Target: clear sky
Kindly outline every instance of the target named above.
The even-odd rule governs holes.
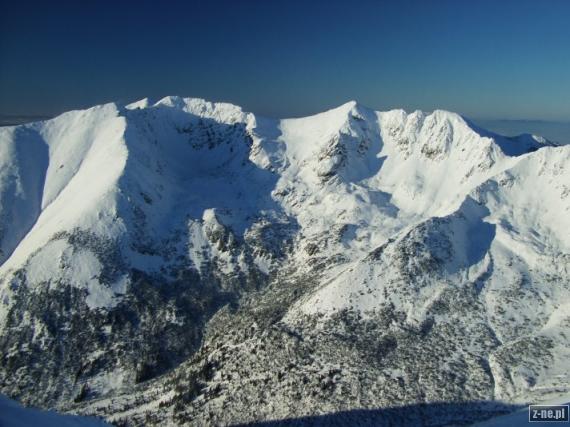
[[[299,116],[327,109],[353,99],[375,109],[403,108],[408,110],[444,108],[477,118],[526,119],[570,121],[570,1],[481,0],[305,1],[260,0],[156,1],[97,0],[53,1],[0,0],[0,115],[48,115],[110,101],[127,101],[173,94],[233,102],[260,114],[282,117]]]

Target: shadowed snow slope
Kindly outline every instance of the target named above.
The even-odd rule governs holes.
[[[307,413],[289,413],[283,408],[258,407],[259,414],[287,417],[406,401],[443,400],[459,389],[466,400],[521,399],[568,385],[569,343],[564,331],[568,326],[570,239],[570,147],[558,147],[536,136],[505,138],[477,127],[452,112],[375,112],[353,101],[311,117],[277,120],[257,116],[234,105],[168,96],[157,102],[146,99],[127,105],[108,104],[25,125],[0,129],[0,390],[29,403],[62,408],[73,406],[118,420],[154,411],[157,423],[172,419],[175,404],[182,399],[201,422],[249,422],[255,413],[237,403],[223,415],[208,387],[222,384],[219,393],[261,393],[261,385],[233,389],[240,383],[229,373],[232,358],[216,361],[220,375],[186,374],[209,357],[207,349],[232,330],[234,341],[243,327],[255,336],[275,324],[303,338],[319,369],[331,369],[325,348],[346,351],[348,388],[365,387],[348,372],[364,363],[384,394],[376,398],[346,397],[344,407],[331,395],[307,399]],[[419,375],[403,351],[420,351],[431,370],[449,370],[451,365],[430,365],[448,343],[447,353],[460,373],[448,378],[449,390],[424,376],[422,394],[406,394],[399,389]],[[167,372],[196,384],[188,396],[162,382]],[[296,396],[280,382],[266,386],[287,403]],[[349,337],[342,343],[322,340],[313,331]],[[123,395],[138,383],[140,408]],[[115,396],[119,406],[91,404]],[[368,342],[359,354],[348,342]],[[287,349],[293,361],[306,353]],[[283,348],[274,347],[276,367]],[[312,367],[305,374],[309,379],[319,375]],[[219,418],[206,418],[212,410]]]
[[[89,418],[67,415],[62,415],[52,412],[23,407],[17,403],[5,397],[0,395],[0,425],[3,427],[94,427],[103,427],[110,425],[94,418]]]

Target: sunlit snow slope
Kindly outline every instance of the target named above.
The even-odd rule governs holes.
[[[65,114],[50,121],[0,129],[1,169],[1,257],[4,262],[0,272],[5,276],[27,262],[32,286],[46,278],[67,278],[53,260],[81,259],[79,270],[71,272],[73,285],[87,290],[88,303],[92,308],[114,306],[130,280],[119,272],[102,284],[100,259],[84,251],[72,251],[53,236],[79,229],[119,244],[122,256],[128,265],[143,270],[157,270],[172,262],[155,249],[187,226],[185,241],[168,242],[169,250],[182,254],[197,269],[205,256],[216,255],[216,249],[203,245],[204,229],[220,222],[242,235],[252,224],[253,216],[291,216],[305,234],[320,234],[339,223],[350,223],[355,239],[345,239],[347,245],[366,250],[380,243],[401,228],[423,218],[448,213],[458,206],[469,190],[515,162],[507,153],[521,154],[512,149],[513,141],[497,136],[482,136],[457,114],[440,111],[432,113],[393,111],[379,114],[351,102],[333,110],[307,118],[277,121],[259,118],[230,104],[213,104],[200,100],[169,97],[149,106],[146,100],[124,107],[110,104]],[[523,141],[524,150],[535,149],[543,143]],[[234,269],[240,260],[227,258],[227,269]],[[267,270],[268,259],[257,259],[260,267]]]

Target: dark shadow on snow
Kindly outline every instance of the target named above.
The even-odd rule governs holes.
[[[237,426],[273,427],[298,426],[313,426],[332,427],[336,426],[373,427],[394,427],[398,426],[415,427],[433,427],[455,425],[467,425],[511,412],[522,407],[517,405],[509,405],[492,401],[472,401],[464,402],[425,403],[375,409],[358,409],[325,414],[271,421],[261,421],[243,424],[233,424]]]

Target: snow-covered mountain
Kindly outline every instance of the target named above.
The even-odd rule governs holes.
[[[0,129],[0,391],[28,403],[98,415],[134,424],[188,421],[225,424],[280,419],[351,410],[452,401],[536,400],[547,391],[569,388],[570,339],[566,334],[570,320],[570,150],[529,135],[508,139],[479,128],[463,117],[449,112],[376,112],[353,102],[311,117],[279,120],[260,117],[229,104],[169,96],[155,103],[147,99],[128,105],[108,104],[65,114],[48,121]]]

